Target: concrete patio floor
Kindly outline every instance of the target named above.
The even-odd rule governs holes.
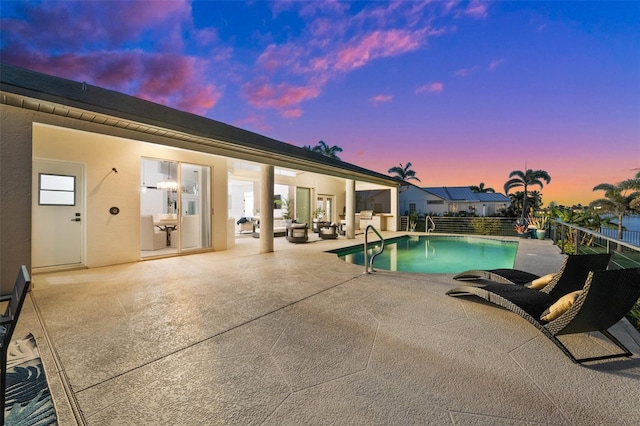
[[[611,330],[634,353],[634,357],[575,365],[548,339],[518,315],[475,299],[449,298],[444,292],[457,285],[450,274],[422,275],[382,271],[365,275],[362,267],[348,264],[323,251],[362,242],[362,235],[353,240],[338,239],[295,245],[277,237],[273,253],[259,254],[258,239],[238,239],[236,247],[230,251],[190,255],[101,268],[33,275],[34,287],[23,308],[15,337],[33,333],[38,341],[61,425],[164,425],[415,424],[489,425],[540,424],[569,425],[634,425],[640,423],[640,335],[624,319]],[[563,258],[550,241],[521,240],[515,267],[542,275],[557,270]],[[580,355],[604,349],[601,338],[583,335],[563,337],[563,341]]]

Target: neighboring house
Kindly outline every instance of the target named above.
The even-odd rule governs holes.
[[[387,194],[379,197],[388,230],[397,230],[398,194],[399,182],[391,177],[232,126],[116,92],[7,65],[0,65],[0,244],[1,294],[7,293],[21,263],[37,270],[101,266],[138,261],[148,256],[152,257],[224,250],[233,247],[240,219],[260,216],[260,251],[273,251],[273,222],[284,213],[282,200],[292,203],[294,218],[301,222],[311,222],[314,210],[322,211],[322,219],[334,222],[346,221],[347,237],[352,239],[358,226],[356,200],[373,192]]]
[[[511,200],[505,195],[498,193],[488,193],[474,192],[468,187],[420,187],[410,184],[400,194],[400,214],[405,215],[416,211],[421,214],[437,216],[445,214],[488,216],[502,213],[509,207]]]

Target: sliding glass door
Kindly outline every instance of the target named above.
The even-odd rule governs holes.
[[[211,220],[210,177],[211,173],[209,167],[185,163],[181,163],[180,168],[181,173],[180,212],[180,217],[179,234],[181,251],[195,250],[211,247]]]
[[[141,217],[140,241],[142,257],[176,254],[187,251],[204,249],[212,247],[211,212],[211,172],[210,167],[173,161],[141,158],[141,189],[140,193]]]

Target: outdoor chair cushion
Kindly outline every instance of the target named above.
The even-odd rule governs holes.
[[[575,302],[578,297],[584,291],[580,290],[577,290],[561,297],[561,298],[543,312],[540,318],[542,321],[549,322],[559,317],[567,311]]]
[[[548,274],[534,280],[526,287],[536,290],[539,290],[551,282],[551,280],[557,275],[554,273],[550,274]]]

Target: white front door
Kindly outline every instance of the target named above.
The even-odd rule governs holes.
[[[84,164],[35,159],[33,163],[32,192],[32,264],[33,268],[44,267],[83,265],[84,217]]]

